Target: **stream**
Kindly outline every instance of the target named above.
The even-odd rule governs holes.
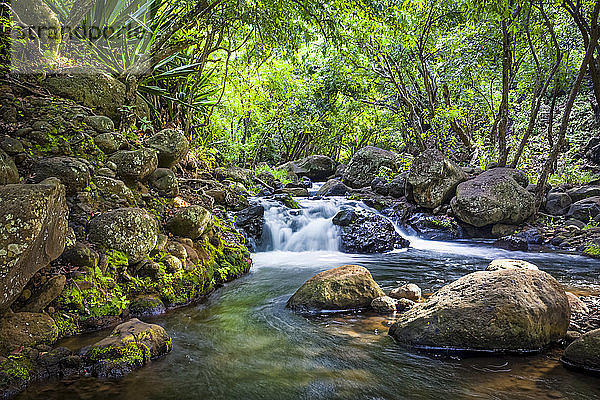
[[[20,395],[20,399],[440,399],[600,399],[600,379],[567,370],[558,362],[562,351],[556,350],[533,356],[501,356],[460,359],[419,354],[396,344],[387,334],[390,318],[366,312],[341,315],[333,314],[308,317],[296,314],[285,308],[286,301],[305,281],[320,271],[350,263],[366,266],[385,292],[404,283],[416,283],[428,294],[468,273],[483,269],[494,258],[516,258],[532,262],[555,277],[569,290],[582,294],[599,292],[598,261],[568,254],[510,252],[494,248],[485,243],[461,242],[438,242],[409,237],[411,249],[382,254],[354,255],[337,252],[337,232],[330,219],[343,207],[367,208],[363,203],[337,198],[329,200],[300,199],[301,210],[289,210],[277,203],[264,200],[266,222],[261,250],[253,255],[254,264],[249,274],[219,289],[199,304],[172,311],[148,321],[162,325],[173,338],[173,352],[118,381],[106,381],[89,378],[58,381],[32,386]],[[76,349],[99,340],[106,332],[65,339],[62,345]]]

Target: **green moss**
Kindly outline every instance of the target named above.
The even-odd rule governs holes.
[[[85,356],[92,362],[109,362],[117,364],[124,363],[132,367],[145,365],[144,364],[151,359],[150,349],[142,343],[136,342],[129,342],[114,346],[103,347],[97,346],[93,347]]]
[[[77,334],[79,330],[78,326],[75,322],[73,317],[66,314],[60,313],[54,313],[52,317],[58,329],[58,336],[61,337],[71,336]]]
[[[30,359],[22,355],[12,355],[0,363],[0,386],[19,385],[26,383],[30,380],[33,368],[33,364]]]
[[[583,253],[585,255],[594,258],[599,258],[600,260],[600,244],[595,243],[591,243],[586,246],[586,247]]]

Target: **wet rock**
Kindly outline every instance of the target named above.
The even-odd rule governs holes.
[[[108,162],[112,162],[117,166],[116,171],[119,177],[125,180],[134,181],[141,181],[148,177],[157,169],[158,161],[156,151],[148,148],[141,148],[137,150],[127,151],[124,150],[116,152],[109,158]]]
[[[389,195],[395,198],[402,198],[405,194],[406,178],[406,174],[400,174],[393,178],[389,183]]]
[[[583,186],[577,187],[567,190],[567,195],[571,198],[573,202],[577,202],[592,197],[596,197],[600,196],[600,185],[590,185],[588,186]]]
[[[508,236],[497,240],[493,243],[494,247],[495,247],[511,251],[529,251],[529,245],[527,240],[522,237],[515,235],[511,235],[513,236]]]
[[[348,253],[380,253],[410,246],[409,242],[397,233],[392,223],[383,216],[366,211],[355,211],[355,218],[353,218],[353,222],[346,226],[340,227],[341,231],[340,247],[341,251]]]
[[[356,221],[357,215],[353,209],[350,209],[346,210],[341,210],[333,217],[332,222],[334,225],[341,226],[341,227],[348,226],[351,224]]]
[[[576,202],[572,204],[568,211],[566,215],[568,218],[572,218],[586,223],[593,219],[600,214],[600,196],[596,196],[581,200]]]
[[[322,181],[335,174],[337,163],[329,157],[322,155],[312,155],[299,160],[289,162],[278,167],[279,169],[291,172],[300,178],[307,177],[314,181]]]
[[[18,171],[14,162],[12,158],[7,155],[3,150],[0,150],[0,185],[13,184],[19,183],[20,180]]]
[[[285,206],[291,209],[298,209],[300,208],[298,204],[292,197],[289,193],[282,193],[280,194],[276,194],[272,196],[273,200],[275,200],[279,202]]]
[[[372,301],[371,306],[376,312],[383,313],[390,313],[398,311],[403,311],[408,309],[414,305],[415,303],[412,301],[404,298],[400,299],[393,298],[389,296],[382,296],[377,298]]]
[[[40,313],[53,301],[59,296],[65,287],[66,279],[65,275],[58,275],[51,278],[45,283],[35,290],[29,299],[18,310],[22,312]]]
[[[513,269],[538,270],[537,266],[531,263],[522,260],[504,259],[497,259],[490,262],[488,266],[486,267],[486,271],[495,271]]]
[[[384,196],[387,196],[389,193],[389,185],[388,183],[384,178],[380,177],[375,177],[371,183],[371,190],[377,194]]]
[[[166,229],[174,235],[195,240],[197,239],[211,226],[212,216],[203,206],[195,205],[179,209],[166,223]]]
[[[123,252],[128,256],[130,264],[134,264],[145,258],[156,246],[158,234],[158,224],[155,218],[144,210],[137,208],[122,208],[106,212],[92,219],[89,224],[88,231],[88,239],[93,243],[107,250],[111,249]]]
[[[145,143],[146,146],[157,151],[158,155],[158,163],[161,168],[170,168],[177,164],[185,157],[189,150],[189,142],[182,131],[174,129],[165,129],[148,139]]]
[[[234,219],[236,228],[243,230],[246,238],[254,240],[254,247],[256,247],[256,243],[260,240],[263,232],[263,227],[265,223],[264,212],[264,207],[261,205],[254,205],[240,211],[235,214],[235,219]]]
[[[0,355],[5,355],[23,346],[28,347],[34,346],[40,344],[51,344],[56,341],[58,334],[58,329],[53,319],[46,314],[26,312],[20,312],[16,313],[6,313],[0,320]]]
[[[454,195],[459,184],[467,180],[467,176],[458,165],[446,157],[436,149],[431,149],[423,152],[413,160],[412,166],[407,178],[407,183],[411,188],[414,200],[419,206],[427,208],[433,209],[449,201]]]
[[[158,168],[149,176],[148,181],[149,185],[159,194],[159,196],[171,198],[177,197],[179,193],[179,185],[176,177],[173,171],[167,168]]]
[[[370,146],[366,146],[356,152],[347,166],[344,171],[343,178],[343,182],[351,188],[360,188],[368,186],[377,175],[381,167],[389,168],[393,171],[397,169],[397,155],[393,152]]]
[[[561,360],[567,366],[581,369],[585,371],[597,373],[600,372],[600,328],[586,333],[576,340],[571,343],[565,350],[564,354]]]
[[[32,167],[33,180],[36,184],[48,178],[57,177],[66,188],[67,194],[72,195],[83,190],[89,185],[91,178],[91,173],[89,165],[85,160],[69,157],[52,157],[38,160]]]
[[[302,311],[327,310],[345,310],[365,308],[369,307],[374,299],[385,295],[366,268],[355,265],[347,265],[324,271],[316,275],[303,284],[288,301],[286,307]]]
[[[426,348],[478,350],[504,352],[536,351],[563,338],[569,325],[570,311],[568,300],[560,284],[551,276],[541,271],[518,269],[476,272],[465,276],[439,290],[424,303],[420,303],[401,316],[399,320],[390,328],[389,334],[400,343],[419,348]]]
[[[589,313],[589,310],[587,306],[579,297],[574,294],[570,292],[566,292],[566,295],[568,299],[571,311],[572,314],[581,313],[581,314],[585,314]]]
[[[329,179],[318,191],[316,196],[345,196],[352,190],[337,179]]]
[[[454,218],[444,215],[429,215],[421,213],[413,213],[407,223],[421,236],[431,240],[454,240],[462,236],[462,230],[461,228]],[[403,214],[407,215],[410,211],[401,210]]]
[[[534,196],[525,189],[528,183],[528,177],[520,171],[506,168],[496,168],[485,172],[472,180],[459,184],[455,198],[451,201],[452,211],[462,221],[477,227],[500,223],[505,224],[519,225],[532,215],[536,209]]]
[[[421,289],[415,284],[408,284],[394,289],[390,291],[389,296],[395,299],[407,299],[416,302],[420,300],[421,296]]]
[[[135,204],[135,199],[134,195],[132,191],[123,181],[104,176],[94,176],[94,182],[98,190],[105,196],[126,201],[127,203],[131,205]]]
[[[551,215],[563,215],[567,213],[572,203],[572,199],[568,194],[564,193],[552,193],[552,192],[548,194],[546,202],[544,207],[546,212]]]
[[[306,197],[310,196],[306,188],[300,187],[296,187],[294,188],[285,188],[281,189],[276,192],[286,193],[294,197]]]
[[[142,295],[132,300],[129,309],[130,313],[133,317],[140,318],[150,317],[159,315],[163,314],[166,310],[165,306],[158,296],[154,295]]]
[[[513,234],[518,228],[519,227],[515,225],[499,224],[494,224],[491,229],[491,233],[493,237],[501,238]]]
[[[35,273],[60,256],[64,249],[68,228],[68,209],[66,203],[64,186],[55,184],[23,185],[9,185],[0,187],[0,252],[0,314],[5,311],[19,295],[27,283]]]
[[[92,115],[94,116],[89,116],[84,119],[84,122],[97,132],[102,133],[106,133],[111,132],[115,130],[114,123],[110,118],[102,115]]]
[[[116,327],[109,336],[96,343],[85,351],[85,357],[88,362],[94,363],[92,368],[94,375],[103,378],[121,378],[135,369],[142,366],[152,359],[163,355],[171,351],[172,345],[172,340],[163,328],[154,324],[148,324],[134,318]]]

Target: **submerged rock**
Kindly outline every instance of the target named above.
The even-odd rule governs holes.
[[[377,175],[381,167],[390,168],[393,172],[397,167],[397,155],[393,152],[370,146],[365,146],[356,152],[345,169],[343,175],[343,182],[351,188],[360,188],[368,186]]]
[[[563,338],[569,325],[570,315],[569,303],[562,287],[551,275],[538,270],[508,269],[495,271],[482,271],[469,274],[442,288],[425,302],[418,304],[406,313],[390,328],[389,334],[401,343],[419,348],[507,352],[538,351],[551,343]]]
[[[565,365],[586,371],[596,373],[600,373],[600,328],[586,333],[576,340],[571,343],[565,350],[564,354],[561,360]]]
[[[340,246],[341,251],[348,253],[380,253],[400,248],[408,247],[410,243],[396,232],[394,225],[387,219],[381,215],[366,211],[362,210],[358,211],[341,211],[334,219],[334,224],[340,224],[341,235]],[[341,215],[344,213],[351,213],[348,215]]]
[[[366,268],[355,265],[347,265],[324,271],[316,275],[303,284],[288,301],[286,307],[303,311],[328,310],[345,310],[365,308],[369,307],[374,299],[385,295],[379,286],[373,279],[370,273]]]

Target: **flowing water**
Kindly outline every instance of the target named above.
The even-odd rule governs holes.
[[[117,382],[85,378],[31,387],[18,398],[25,399],[437,399],[600,399],[600,379],[568,371],[559,363],[560,351],[525,357],[505,356],[459,359],[418,354],[398,345],[386,334],[390,319],[366,312],[342,315],[334,314],[309,317],[296,314],[285,308],[286,301],[302,283],[318,272],[348,263],[359,264],[368,268],[385,291],[404,283],[417,283],[427,294],[468,273],[484,269],[493,258],[518,258],[531,261],[560,280],[568,289],[581,292],[598,292],[598,261],[566,254],[506,252],[486,245],[466,242],[434,242],[411,237],[411,249],[375,255],[351,255],[337,252],[337,232],[330,219],[343,207],[366,208],[362,203],[342,199],[324,200],[306,200],[300,202],[301,210],[288,210],[273,202],[264,201],[266,222],[261,251],[253,255],[254,264],[249,274],[221,288],[200,304],[172,311],[151,321],[162,325],[173,336],[173,352]],[[75,349],[98,340],[104,333],[68,339],[63,344]]]

